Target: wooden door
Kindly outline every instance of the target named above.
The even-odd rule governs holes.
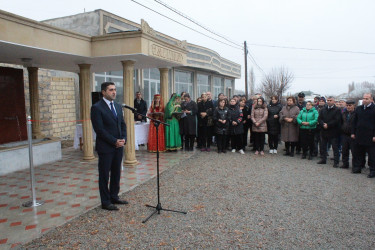
[[[25,105],[24,87],[23,74],[23,69],[17,69],[4,67],[0,67],[0,144],[11,142],[26,140],[27,138],[26,116]]]

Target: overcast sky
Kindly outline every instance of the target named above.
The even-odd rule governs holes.
[[[321,94],[340,94],[348,91],[348,83],[368,81],[375,83],[375,0],[316,0],[312,1],[302,0],[203,0],[162,0],[162,1],[187,15],[215,32],[225,36],[235,43],[242,44],[246,40],[249,46],[249,50],[259,66],[267,74],[272,68],[284,66],[294,74],[295,78],[289,91],[293,93],[303,90],[309,90]],[[66,0],[62,1],[40,0],[36,1],[16,0],[1,0],[0,9],[39,21],[59,17],[71,15],[101,9],[105,10],[138,23],[142,17],[156,30],[181,40],[186,40],[190,43],[197,44],[214,50],[224,57],[242,65],[242,75],[244,76],[244,60],[243,51],[220,43],[181,26],[129,0],[88,0],[78,1]],[[159,4],[153,0],[136,0],[149,7],[210,36],[214,36]],[[365,52],[371,54],[326,52],[311,50],[287,49],[267,47],[258,45],[267,45],[341,51]],[[257,85],[262,79],[263,72],[250,61],[248,66],[254,68]],[[236,82],[236,89],[244,89],[244,77]]]

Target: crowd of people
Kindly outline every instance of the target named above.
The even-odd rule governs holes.
[[[212,100],[210,92],[203,93],[197,102],[193,101],[188,93],[173,94],[165,107],[160,93],[155,95],[149,108],[143,99],[141,93],[137,91],[134,103],[135,110],[134,119],[138,122],[145,122],[147,116],[164,122],[166,126],[154,120],[150,122],[147,148],[150,152],[161,151],[176,151],[180,149],[192,152],[196,140],[198,149],[207,152],[211,151],[211,145],[214,141],[217,146],[217,153],[225,153],[229,150],[243,154],[247,146],[248,134],[250,130],[250,143],[256,155],[264,155],[265,135],[268,134],[269,154],[277,154],[280,139],[285,143],[285,156],[293,157],[302,152],[302,158],[311,160],[320,154],[320,160],[317,164],[327,164],[328,148],[333,147],[333,167],[338,168],[341,154],[342,162],[341,168],[349,168],[349,155],[352,154],[352,173],[361,173],[366,163],[366,157],[370,169],[369,178],[375,178],[375,106],[372,94],[368,93],[363,95],[362,104],[355,107],[355,102],[349,100],[336,102],[332,96],[325,98],[316,97],[313,102],[304,100],[304,93],[299,93],[297,98],[291,96],[286,98],[286,105],[282,106],[277,96],[272,96],[268,106],[262,96],[258,94],[247,100],[245,96],[234,96],[230,99],[222,94],[218,94],[218,100]],[[103,82],[101,86],[102,99],[91,106],[91,120],[93,128],[96,133],[96,143],[95,148],[98,154],[99,190],[102,208],[106,210],[120,210],[116,205],[127,205],[128,201],[120,199],[119,195],[123,152],[123,148],[127,141],[127,132],[121,105],[115,102],[117,90],[114,82]]]
[[[192,152],[196,141],[196,148],[202,151],[211,151],[211,146],[214,142],[217,147],[217,154],[229,152],[244,154],[248,143],[255,155],[265,155],[264,146],[268,144],[270,154],[277,154],[280,141],[285,142],[284,155],[292,157],[299,153],[302,159],[311,160],[315,157],[321,157],[317,164],[327,164],[328,150],[332,147],[334,168],[349,168],[349,156],[352,155],[352,173],[360,173],[365,166],[367,156],[370,169],[369,179],[375,177],[375,106],[372,94],[368,93],[364,94],[361,105],[356,106],[354,101],[350,100],[335,101],[334,97],[315,97],[313,101],[305,101],[305,95],[301,92],[297,97],[287,96],[285,105],[281,104],[278,96],[272,96],[268,104],[259,93],[248,99],[244,96],[234,95],[231,99],[220,93],[217,100],[213,100],[210,92],[202,93],[196,102],[190,98],[189,93],[173,94],[165,107],[159,94],[155,95],[149,109],[138,91],[133,105],[140,113],[166,122],[169,126],[160,126],[159,131],[159,151],[175,151],[181,149]],[[153,122],[151,121],[148,144],[148,151],[156,152],[156,131]],[[143,117],[135,115],[135,121],[145,121]],[[338,165],[341,157],[342,165]],[[266,144],[266,134],[269,140]]]

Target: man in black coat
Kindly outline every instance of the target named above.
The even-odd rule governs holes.
[[[370,170],[369,178],[375,178],[375,106],[373,102],[373,97],[371,93],[366,93],[363,97],[363,104],[359,106],[355,109],[356,114],[353,120],[352,127],[352,132],[351,136],[355,141],[354,150],[353,173],[361,173],[361,169],[365,166],[366,152],[368,153],[368,163]]]
[[[349,99],[346,103],[346,109],[342,114],[342,118],[343,122],[341,130],[342,132],[341,138],[342,148],[342,159],[343,165],[339,167],[341,168],[345,168],[345,169],[349,168],[349,152],[351,151],[353,157],[353,153],[354,141],[351,137],[352,123],[352,122],[355,115],[354,108],[355,110],[355,102]],[[352,166],[353,164],[353,159],[352,161]]]
[[[213,105],[211,100],[208,100],[208,96],[207,93],[202,93],[201,97],[202,101],[197,105],[198,109],[198,138],[199,142],[198,142],[201,147],[201,151],[210,151],[210,147],[212,140],[212,130],[213,130],[212,126],[213,124],[209,124],[209,122],[211,123],[212,121],[213,109]]]
[[[339,163],[339,155],[338,142],[338,138],[340,134],[342,120],[341,113],[340,109],[335,106],[335,100],[332,96],[327,98],[327,106],[322,109],[319,114],[318,122],[321,128],[321,146],[320,151],[321,159],[317,164],[326,164],[327,158],[327,146],[328,142],[331,142],[334,154],[334,163],[333,167],[337,168]]]
[[[137,112],[141,114],[146,115],[147,111],[147,104],[145,100],[143,98],[142,100],[142,95],[140,92],[136,92],[136,97],[134,100],[134,107],[137,111]],[[146,118],[139,115],[134,114],[134,119],[135,121],[139,121],[146,122]]]
[[[99,158],[98,164],[99,176],[99,186],[102,208],[108,210],[119,210],[114,204],[127,204],[128,202],[124,200],[120,200],[118,195],[120,188],[121,166],[123,155],[123,148],[127,140],[126,126],[124,120],[121,105],[113,101],[116,99],[116,88],[114,82],[104,82],[101,86],[101,90],[103,98],[91,107],[91,119],[92,125],[96,134],[96,148]],[[110,177],[110,184],[108,189],[108,183]]]
[[[185,102],[181,103],[181,108],[183,113],[181,117],[182,118],[183,126],[183,134],[185,137],[185,150],[188,151],[193,151],[194,142],[196,134],[196,122],[198,110],[197,104],[193,101],[191,100],[190,96],[187,92],[184,96],[184,98]]]

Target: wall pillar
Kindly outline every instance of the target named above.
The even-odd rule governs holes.
[[[132,112],[128,109],[124,109],[124,119],[126,124],[127,134],[127,139],[126,144],[124,150],[125,159],[124,161],[124,165],[134,165],[138,164],[135,153],[135,135],[134,120],[134,116]],[[134,74],[134,61],[122,61],[123,71],[123,93],[125,105],[126,104],[130,106],[133,106],[134,100],[134,86],[133,82]]]
[[[32,122],[32,138],[35,139],[39,139],[44,137],[45,136],[41,133],[40,120],[40,111],[39,104],[38,73],[38,68],[36,67],[28,67],[29,86],[30,104],[30,113],[31,117],[34,122]]]
[[[82,123],[83,145],[83,160],[88,161],[95,159],[93,151],[93,143],[92,126],[90,118],[91,98],[91,91],[90,70],[91,64],[79,64],[80,71],[79,75],[80,105],[81,117]]]
[[[169,90],[168,78],[169,74],[169,69],[167,68],[159,68],[160,74],[160,93],[162,97],[164,105],[165,105],[168,103],[169,99],[169,93],[168,88]]]

